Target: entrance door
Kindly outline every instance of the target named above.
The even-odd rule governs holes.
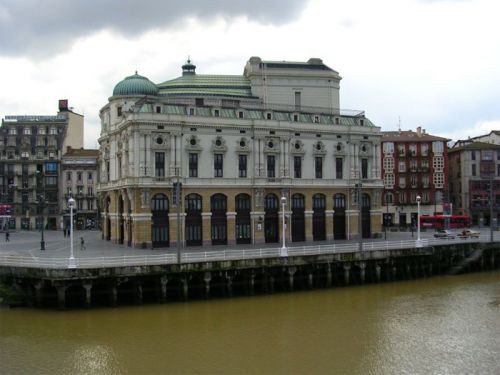
[[[169,209],[169,204],[167,196],[163,194],[156,194],[152,199],[152,245],[154,248],[161,247],[169,247],[169,221],[168,217]],[[129,234],[130,241],[131,243],[131,238]]]
[[[265,217],[264,221],[265,243],[272,243],[279,242],[279,226],[278,203],[278,199],[275,194],[270,193],[265,198]]]
[[[186,225],[185,229],[186,245],[189,246],[202,246],[202,218],[201,214],[202,206],[202,199],[200,195],[196,194],[190,194],[185,198],[186,212]]]
[[[305,216],[304,212],[305,208],[305,200],[304,195],[300,194],[294,194],[292,197],[292,241],[294,242],[301,241],[305,241]]]
[[[226,196],[222,194],[216,194],[211,197],[211,210],[212,214],[211,219],[211,233],[212,245],[227,245],[227,217],[226,213],[227,201]]]
[[[313,197],[313,241],[321,241],[326,239],[326,231],[325,229],[326,225],[325,214],[326,198],[324,194],[315,194]]]
[[[236,244],[247,244],[251,243],[251,221],[250,217],[251,207],[251,202],[249,194],[238,194],[235,199],[236,215]]]
[[[341,240],[346,239],[346,217],[345,212],[346,208],[345,204],[346,200],[344,194],[335,194],[334,197],[334,240]]]

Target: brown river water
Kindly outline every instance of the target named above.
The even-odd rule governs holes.
[[[500,271],[455,276],[447,276],[401,282],[231,299],[71,311],[42,310],[26,308],[0,309],[0,374],[176,374],[180,373],[243,374],[500,374]]]

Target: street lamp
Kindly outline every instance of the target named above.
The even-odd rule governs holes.
[[[75,204],[75,201],[71,196],[68,201],[68,205],[70,209],[70,256],[68,266],[68,268],[76,268],[76,264],[74,256],[73,247],[73,208]]]
[[[422,247],[422,244],[420,236],[420,208],[421,196],[419,195],[416,196],[417,206],[417,239],[416,246],[418,247]]]
[[[387,227],[388,223],[389,215],[388,199],[389,193],[386,192],[385,194],[386,212],[386,216],[384,222],[384,240],[387,240]]]
[[[285,207],[287,200],[288,199],[284,196],[281,197],[282,211],[282,245],[280,253],[281,256],[288,256],[288,252],[285,243],[285,236],[286,232],[285,225]]]

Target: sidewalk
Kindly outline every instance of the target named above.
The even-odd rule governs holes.
[[[0,254],[9,255],[55,258],[69,257],[70,251],[70,238],[64,236],[62,231],[44,231],[45,251],[40,251],[41,232],[36,230],[28,231],[19,230],[10,232],[10,242],[5,242],[5,233],[0,238]],[[74,231],[74,242],[73,249],[75,258],[133,255],[177,254],[177,247],[146,249],[129,247],[125,245],[118,245],[102,239],[100,231],[86,231]],[[236,245],[201,246],[182,248],[182,253],[190,253],[226,250],[237,250],[267,248],[281,248],[281,243],[271,243]],[[350,243],[358,243],[358,239],[352,240],[323,241],[286,243],[287,247],[315,246],[320,245]],[[393,241],[412,240],[417,238],[417,233],[405,232],[387,232],[387,241]],[[429,238],[433,236],[434,231],[421,232],[421,239]],[[376,242],[385,241],[383,232],[382,238],[372,239],[363,239],[363,242]],[[80,237],[84,238],[86,250],[80,250]]]

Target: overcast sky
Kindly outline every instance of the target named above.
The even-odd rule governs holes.
[[[183,63],[190,55],[200,74],[241,74],[250,55],[268,60],[306,61],[311,57],[318,57],[341,74],[341,108],[364,110],[369,118],[384,130],[397,130],[399,117],[404,130],[422,126],[429,133],[455,139],[483,134],[500,127],[500,0],[313,0],[307,1],[259,0],[162,0],[0,0],[0,117],[13,114],[56,114],[58,99],[67,98],[75,111],[85,115],[85,148],[96,148],[100,130],[99,109],[106,104],[115,84],[136,70],[156,83],[179,77]]]

